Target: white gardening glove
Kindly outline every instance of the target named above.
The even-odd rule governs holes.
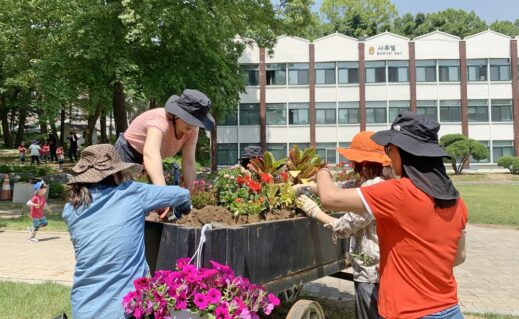
[[[306,183],[300,184],[296,184],[291,187],[298,193],[299,190],[303,188],[308,188],[312,194],[317,194],[317,184],[314,182],[308,182]]]
[[[297,199],[298,207],[302,210],[309,216],[313,218],[315,218],[318,213],[322,211],[316,203],[306,195],[300,195]]]

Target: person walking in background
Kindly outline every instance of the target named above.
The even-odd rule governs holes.
[[[350,238],[350,245],[347,255],[352,265],[355,291],[355,308],[356,318],[367,319],[377,319],[381,318],[377,310],[379,279],[379,266],[380,258],[378,237],[376,232],[377,222],[367,213],[361,215],[346,211],[340,218],[335,218],[323,212],[315,202],[305,195],[301,195],[299,201],[302,210],[309,216],[316,219],[332,231],[334,241],[338,238]],[[349,148],[337,148],[338,152],[347,159],[351,161],[352,167],[358,178],[352,186],[357,187],[364,187],[376,184],[395,177],[389,166],[391,161],[384,152],[384,148],[370,139],[374,132],[364,131],[355,135]]]
[[[390,130],[378,132],[372,136],[373,141],[383,146],[391,161],[395,174],[402,178],[355,189],[337,189],[328,170],[322,168],[317,174],[317,191],[323,205],[330,209],[368,215],[376,219],[380,250],[380,283],[378,309],[381,316],[385,318],[445,318],[454,319],[463,318],[458,302],[456,281],[453,272],[453,267],[465,261],[465,231],[468,215],[466,206],[447,174],[443,160],[448,155],[438,144],[439,123],[429,117],[410,112],[397,115],[391,126]]]
[[[64,155],[64,150],[62,146],[59,146],[56,150],[56,154],[58,165],[58,171],[61,172],[63,171]]]
[[[142,166],[138,164],[121,162],[114,146],[109,144],[100,144],[87,147],[82,151],[80,159],[73,169],[75,174],[68,183],[67,202],[63,211],[63,218],[70,234],[75,252],[76,262],[71,296],[72,312],[73,318],[124,318],[124,310],[122,304],[123,297],[133,288],[133,281],[138,278],[147,275],[149,271],[145,256],[144,237],[145,213],[158,208],[173,206],[180,215],[188,213],[192,207],[188,190],[177,186],[160,186],[130,181],[130,174],[141,172]]]
[[[73,161],[73,163],[77,162],[78,142],[79,139],[75,131],[71,131],[70,134],[70,135],[67,139],[69,143],[69,157],[72,163]]]
[[[41,146],[41,151],[42,159],[44,163],[48,163],[47,162],[50,158],[49,159],[50,151],[50,147],[48,141],[45,141],[42,147]]]
[[[38,181],[33,188],[36,194],[26,203],[30,208],[30,216],[32,221],[32,225],[27,228],[30,234],[29,240],[33,242],[38,242],[38,239],[36,239],[36,232],[42,227],[47,227],[48,223],[43,211],[46,210],[50,213],[52,213],[50,208],[47,204],[46,196],[47,186],[44,181]]]
[[[57,149],[57,140],[54,134],[52,133],[50,133],[48,137],[49,146],[50,152],[50,161],[53,162],[58,160],[57,157],[56,151]]]
[[[38,165],[40,165],[40,151],[41,149],[39,145],[37,144],[40,143],[36,140],[33,140],[30,146],[29,145],[29,150],[31,157],[31,165],[35,163],[33,162],[37,162]]]
[[[25,145],[22,141],[19,146],[18,148],[19,154],[19,159],[22,165],[26,164],[25,163],[25,156],[27,149],[26,150]]]

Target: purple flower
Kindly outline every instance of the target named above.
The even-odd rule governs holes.
[[[175,308],[178,310],[183,310],[187,308],[187,296],[184,294],[186,293],[181,293],[176,297]]]
[[[207,298],[209,303],[213,304],[217,304],[221,299],[221,295],[220,291],[215,288],[211,288],[207,293]]]
[[[275,306],[279,305],[280,303],[279,297],[278,299],[274,294],[270,293],[269,293],[267,297],[269,302],[270,303],[274,305]]]
[[[215,315],[216,319],[230,319],[229,313],[227,307],[221,305],[217,307],[215,311]]]
[[[204,294],[200,293],[196,293],[193,301],[196,306],[201,310],[205,310],[207,308],[208,304],[208,300],[206,296]]]
[[[185,266],[189,264],[190,260],[190,258],[179,258],[181,259],[177,259],[176,267],[180,270],[184,268]]]

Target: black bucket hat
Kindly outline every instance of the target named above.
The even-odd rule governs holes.
[[[257,157],[263,156],[262,149],[261,147],[257,146],[250,145],[250,146],[245,147],[244,150],[242,157],[239,158],[239,160]]]
[[[440,128],[440,124],[433,119],[427,116],[410,112],[405,112],[397,115],[391,126],[390,130],[380,131],[375,134],[370,138],[378,144],[383,146],[392,144],[405,151],[415,156],[428,157],[450,157],[438,143],[438,132]]]
[[[190,89],[185,89],[180,97],[176,95],[171,96],[167,101],[164,109],[169,113],[176,115],[185,122],[190,125],[203,128],[206,130],[211,131],[215,125],[215,121],[213,117],[210,113],[210,109],[212,105],[211,100],[203,93],[199,91]]]

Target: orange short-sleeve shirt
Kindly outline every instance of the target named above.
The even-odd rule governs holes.
[[[432,198],[417,188],[407,177],[397,180],[391,180],[371,186],[357,189],[367,209],[376,218],[380,249],[380,283],[378,308],[381,316],[385,318],[417,318],[443,310],[458,303],[457,292],[457,284],[453,274],[454,261],[457,253],[457,245],[467,221],[467,209],[461,198],[454,207],[443,209],[435,209]]]

